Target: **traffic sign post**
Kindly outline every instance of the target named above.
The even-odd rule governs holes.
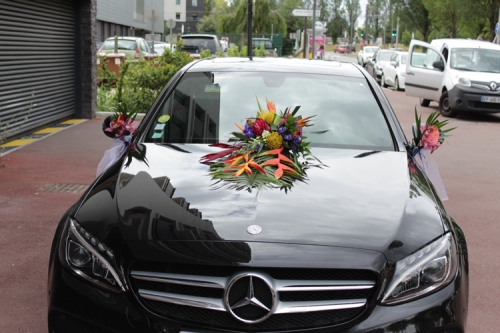
[[[295,9],[292,11],[292,15],[298,17],[312,17],[314,12],[313,10],[299,9]],[[320,16],[320,10],[316,10],[315,13],[317,17]]]

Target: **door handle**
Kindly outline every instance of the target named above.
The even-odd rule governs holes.
[[[414,75],[414,73],[412,72],[408,72],[405,74],[410,75]]]

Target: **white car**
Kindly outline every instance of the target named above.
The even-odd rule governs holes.
[[[395,52],[391,57],[389,62],[384,66],[381,81],[381,86],[384,87],[388,86],[392,86],[396,88],[396,90],[404,90],[405,88],[406,65],[408,52]]]
[[[357,60],[358,58],[358,64],[362,66],[365,66],[369,58],[373,57],[376,51],[380,49],[378,46],[366,46],[362,48],[358,53]]]
[[[164,42],[154,42],[154,50],[156,54],[161,55],[164,53],[165,49],[170,49],[168,50],[174,51],[175,49],[175,44],[172,44]]]
[[[448,117],[454,117],[460,111],[491,113],[500,111],[500,46],[486,41],[459,39],[436,39],[430,44],[412,39],[409,49],[409,54],[406,69],[406,95],[420,98],[420,104],[427,107],[431,101],[439,102],[439,109],[442,115]],[[420,61],[424,57],[424,62]]]

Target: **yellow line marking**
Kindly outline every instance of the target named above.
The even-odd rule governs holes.
[[[20,139],[18,140],[14,140],[5,144],[1,145],[3,147],[9,147],[22,146],[26,145],[35,141],[37,141],[37,139]]]
[[[66,121],[65,121],[60,124],[64,124],[67,125],[72,124],[77,124],[85,121],[85,119],[71,119]]]
[[[36,132],[33,133],[36,134],[43,134],[54,133],[59,131],[65,128],[58,127],[60,128],[52,128],[48,127],[50,128],[45,128]]]

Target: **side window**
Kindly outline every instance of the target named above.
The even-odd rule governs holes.
[[[441,58],[438,52],[426,47],[419,46],[415,46],[413,49],[410,61],[411,67],[423,68],[431,70],[439,70],[433,67],[433,63]]]
[[[187,73],[170,96],[164,103],[160,111],[156,116],[157,121],[148,131],[146,141],[160,143],[216,143],[218,139],[220,108],[220,88],[217,84],[213,84],[211,78],[210,73]]]
[[[446,47],[442,50],[442,54],[446,62],[448,62],[448,58],[449,52],[447,48]]]

